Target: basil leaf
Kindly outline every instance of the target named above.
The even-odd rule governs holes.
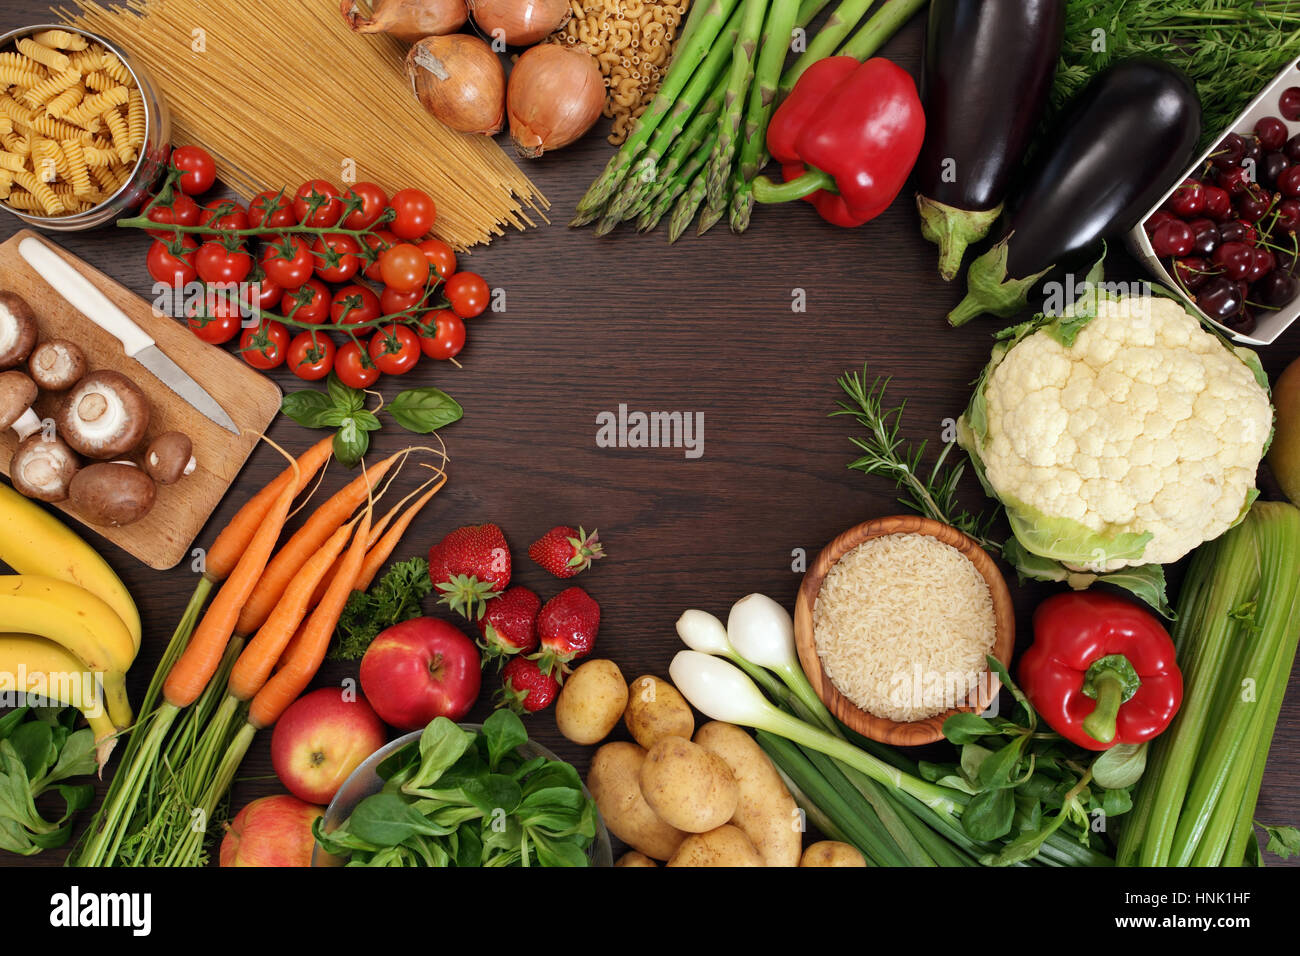
[[[961,820],[963,829],[972,838],[981,841],[997,840],[1010,832],[1014,818],[1015,804],[1013,792],[1007,788],[983,792],[974,796],[963,812]]]
[[[355,412],[361,410],[364,406],[364,393],[341,382],[336,373],[331,372],[328,377],[327,385],[330,398],[335,405],[348,412]]]
[[[377,417],[368,410],[363,409],[354,411],[352,418],[358,427],[365,431],[376,431],[381,428],[381,424]]]
[[[1145,770],[1147,749],[1147,743],[1137,744],[1120,744],[1101,753],[1092,764],[1093,778],[1100,787],[1108,789],[1121,789],[1129,787],[1138,782]]]
[[[369,433],[356,427],[355,422],[350,418],[345,420],[334,437],[333,444],[334,456],[346,467],[351,468],[356,466],[364,456],[370,445]]]
[[[322,420],[329,411],[335,408],[335,404],[327,394],[309,389],[288,394],[282,399],[281,412],[304,427],[313,428],[331,427]]]
[[[483,737],[487,745],[490,769],[495,770],[503,757],[528,741],[527,731],[521,720],[513,711],[506,709],[497,709],[484,722],[482,730]]]
[[[404,428],[415,433],[426,434],[459,420],[464,412],[459,403],[438,388],[426,387],[401,391],[387,407],[395,420]]]

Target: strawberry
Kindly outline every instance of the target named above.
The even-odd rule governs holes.
[[[592,561],[606,556],[595,529],[589,537],[583,528],[574,529],[570,526],[556,526],[529,547],[528,553],[530,558],[543,568],[559,578],[569,578],[590,567]]]
[[[514,657],[505,666],[502,677],[502,687],[498,694],[498,707],[508,707],[518,713],[534,713],[550,706],[560,686],[555,679],[541,670],[536,661],[530,658]]]
[[[561,680],[568,671],[567,663],[589,655],[599,629],[600,607],[582,588],[574,586],[563,591],[543,606],[537,618],[537,629],[541,651],[535,656],[542,671],[548,674],[559,673]]]
[[[540,598],[525,586],[515,586],[507,589],[496,599],[490,602],[484,616],[477,622],[483,639],[478,642],[485,653],[485,660],[498,659],[498,667],[503,662],[502,658],[521,653],[529,653],[537,648],[536,620],[541,604]]]
[[[502,531],[494,524],[461,527],[449,533],[429,550],[430,578],[436,590],[440,593],[439,602],[447,605],[467,619],[476,620],[482,617],[488,600],[496,597],[509,583],[511,575],[511,556]]]

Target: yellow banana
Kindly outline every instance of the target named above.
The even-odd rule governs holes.
[[[109,715],[118,727],[131,726],[131,713],[125,690],[125,674],[134,657],[134,646],[128,631],[111,607],[93,594],[77,586],[55,578],[32,575],[0,575],[0,626],[6,630],[39,635],[60,645],[92,671],[100,674]]]
[[[86,718],[95,737],[98,766],[102,769],[115,745],[120,730],[106,712],[99,682],[94,674],[88,671],[80,660],[56,643],[33,635],[12,633],[0,633],[0,692],[17,693],[30,693],[78,708]]]
[[[59,579],[82,587],[112,607],[130,634],[135,650],[139,649],[141,638],[141,624],[138,611],[127,589],[107,562],[87,543],[68,527],[38,504],[0,482],[0,561],[20,574],[35,574]]]

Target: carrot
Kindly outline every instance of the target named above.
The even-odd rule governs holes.
[[[267,566],[263,575],[241,610],[236,627],[236,634],[251,634],[263,625],[290,582],[306,562],[367,498],[370,490],[408,452],[404,450],[379,463],[358,477],[317,508],[315,512],[281,548]]]
[[[313,554],[294,577],[266,621],[247,645],[234,665],[228,683],[229,693],[239,700],[247,701],[261,688],[291,637],[311,609],[310,599],[319,581],[332,566],[336,557],[342,552],[355,525],[355,521],[340,527],[317,552]]]
[[[439,472],[439,477],[432,480],[438,483],[405,513],[397,527],[385,537],[381,546],[376,546],[387,527],[410,500],[421,492],[429,483],[421,486],[404,498],[373,525],[367,543],[368,552],[355,590],[367,590],[378,571],[391,554],[400,538],[417,514],[446,481],[446,474]],[[336,573],[340,558],[318,585],[312,600],[313,605],[319,603]]]
[[[325,656],[336,625],[359,573],[365,556],[365,546],[370,530],[373,504],[367,506],[337,575],[323,598],[294,642],[293,654],[284,658],[279,669],[261,688],[253,698],[247,718],[249,724],[258,729],[271,726],[312,680]]]
[[[284,487],[292,481],[296,495],[303,490],[332,454],[332,438],[325,438],[301,454],[295,467],[289,467],[246,502],[221,532],[208,551],[205,560],[205,574],[214,581],[222,581],[229,575],[277,500]]]
[[[294,461],[291,466],[291,480],[284,482],[271,508],[258,524],[245,549],[193,633],[184,651],[169,671],[164,687],[164,699],[176,707],[185,707],[196,700],[215,672],[235,627],[239,613],[261,577],[280,534],[297,491],[299,467]]]

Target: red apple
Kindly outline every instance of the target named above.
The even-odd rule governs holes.
[[[308,803],[288,794],[258,798],[245,806],[232,821],[220,845],[219,862],[221,867],[309,867],[315,842],[312,831],[313,821],[323,815],[323,808]]]
[[[421,617],[395,625],[377,635],[364,655],[360,668],[361,687],[385,723],[404,730],[420,729],[439,715],[458,721],[467,714],[477,699],[481,683],[481,666],[478,647],[457,628],[440,619]]]
[[[386,733],[383,723],[363,697],[334,686],[307,693],[288,708],[276,723],[271,740],[272,765],[281,782],[296,796],[310,803],[326,805],[356,767],[386,742]]]

